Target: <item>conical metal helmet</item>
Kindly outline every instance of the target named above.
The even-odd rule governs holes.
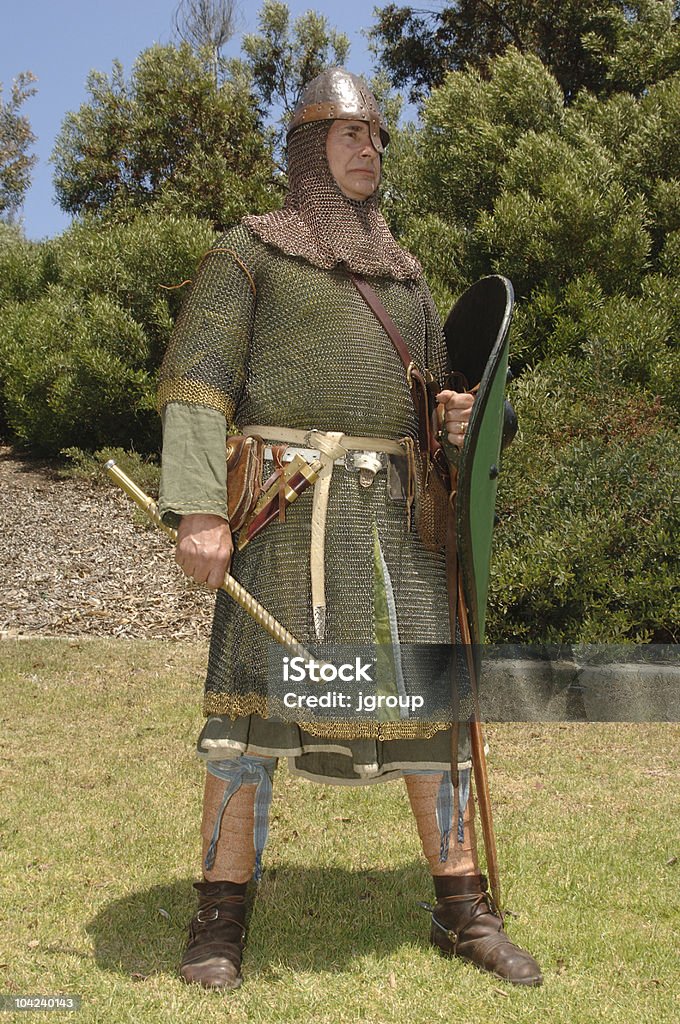
[[[288,131],[288,137],[298,126],[312,121],[344,119],[364,121],[368,123],[372,143],[379,153],[383,152],[389,141],[389,135],[384,118],[373,95],[364,80],[341,67],[333,67],[319,74],[306,88],[294,112]]]

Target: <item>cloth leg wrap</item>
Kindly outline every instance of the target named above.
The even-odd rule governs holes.
[[[258,882],[262,873],[262,856],[268,833],[269,813],[272,796],[272,780],[277,761],[273,758],[240,756],[236,758],[207,762],[206,797],[204,805],[203,833],[204,837],[204,874],[217,869],[221,880],[237,882],[247,881],[253,875]],[[226,784],[216,806],[207,797],[212,788],[210,776]]]
[[[470,791],[470,769],[459,770],[459,787],[455,791],[452,785],[450,772],[427,771],[405,773],[405,780],[410,802],[416,821],[424,853],[434,875],[473,873],[478,870],[474,821],[474,801]],[[455,820],[455,842],[450,843]]]

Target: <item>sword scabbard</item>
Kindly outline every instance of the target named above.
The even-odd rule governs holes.
[[[314,484],[317,479],[321,465],[320,461],[309,463],[300,455],[296,455],[277,478],[273,480],[272,485],[259,499],[253,511],[239,531],[237,547],[240,551],[270,523],[281,516],[281,503],[287,508],[307,489]]]

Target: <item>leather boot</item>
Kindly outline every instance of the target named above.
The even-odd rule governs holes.
[[[444,955],[461,957],[500,978],[516,984],[531,986],[541,985],[543,980],[539,965],[530,955],[509,940],[503,928],[503,918],[497,909],[487,888],[487,879],[482,874],[456,876],[433,876],[437,901],[436,906],[422,905],[431,911],[432,921],[430,940]]]
[[[199,910],[190,922],[189,939],[180,967],[180,975],[186,982],[199,984],[206,988],[217,989],[236,989],[242,984],[241,969],[242,952],[245,944],[246,890],[248,884],[221,881],[193,883],[198,895]]]

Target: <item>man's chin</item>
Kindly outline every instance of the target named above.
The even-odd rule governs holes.
[[[371,197],[376,191],[378,187],[378,183],[373,179],[371,179],[366,181],[365,185],[359,182],[355,182],[351,197],[358,201],[362,201]]]

